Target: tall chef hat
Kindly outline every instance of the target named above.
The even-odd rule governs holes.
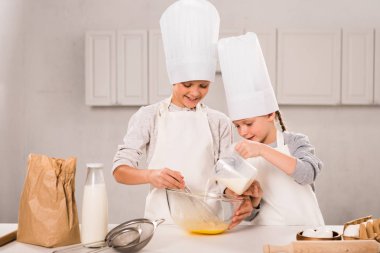
[[[265,115],[277,111],[278,107],[277,101],[272,87],[267,69],[258,39],[256,33],[248,33],[241,36],[221,39],[218,44],[219,59],[221,68],[229,115],[232,120],[237,120]]]
[[[220,18],[216,9],[212,4],[205,0],[179,0],[174,3],[165,10],[160,19],[160,24],[168,74],[171,84],[193,80],[205,80],[213,82],[215,78],[216,65],[217,59],[217,45],[218,39]]]

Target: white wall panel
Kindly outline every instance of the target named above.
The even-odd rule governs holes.
[[[375,61],[374,66],[375,76],[374,99],[374,103],[378,105],[380,104],[380,28],[377,28],[375,32],[376,37],[375,38]]]
[[[358,30],[348,29],[343,30],[342,78],[342,104],[373,104],[374,90],[374,29]]]

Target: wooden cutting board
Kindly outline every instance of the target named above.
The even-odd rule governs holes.
[[[349,240],[345,241],[295,241],[290,244],[282,246],[264,245],[264,253],[278,253],[282,252],[289,253],[318,253],[322,252],[335,253],[364,253],[380,253],[380,243],[374,240]]]

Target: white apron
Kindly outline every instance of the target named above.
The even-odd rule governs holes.
[[[248,161],[258,169],[258,179],[263,191],[263,198],[261,204],[260,212],[257,217],[253,220],[253,224],[260,225],[306,225],[321,226],[325,224],[315,195],[310,185],[301,185],[294,181],[294,179],[281,170],[271,164],[261,157],[249,158]],[[282,133],[277,131],[277,150],[285,154],[290,155],[289,148],[284,143],[284,138]]]
[[[208,121],[206,109],[198,103],[195,111],[181,111],[169,112],[168,109],[171,99],[169,98],[161,103],[157,118],[158,133],[156,145],[148,169],[157,169],[168,168],[174,170],[180,171],[184,177],[185,183],[193,192],[203,192],[206,186],[207,181],[212,174],[215,162],[214,160],[213,141]],[[145,213],[145,217],[152,219],[164,218],[167,223],[173,223],[169,212],[165,189],[160,189],[152,187],[146,199]]]

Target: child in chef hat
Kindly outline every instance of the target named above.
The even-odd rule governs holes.
[[[219,29],[219,14],[213,5],[205,0],[179,0],[167,8],[161,17],[160,22],[168,75],[172,89],[172,93],[170,97],[158,103],[142,107],[130,118],[127,133],[124,138],[124,144],[120,145],[114,158],[113,175],[118,182],[125,184],[150,184],[151,188],[146,200],[145,217],[153,219],[164,218],[168,224],[172,222],[168,207],[165,188],[183,189],[185,184],[194,192],[204,192],[207,181],[212,175],[215,162],[226,153],[232,141],[232,125],[227,116],[204,105],[201,101],[208,93],[210,83],[214,82],[217,58],[217,45]],[[147,167],[143,169],[138,168],[143,152],[147,151],[146,160]],[[247,205],[239,211],[249,214],[252,210],[252,206]]]
[[[313,189],[313,183],[322,168],[322,162],[314,155],[314,148],[305,135],[286,131],[269,77],[258,39],[255,33],[248,33],[241,36],[221,39],[218,44],[218,50],[229,115],[237,129],[240,136],[245,139],[235,146],[236,151],[258,169],[258,180],[263,191],[263,198],[260,205],[260,213],[253,222],[254,224],[265,225],[323,225],[324,221]]]

